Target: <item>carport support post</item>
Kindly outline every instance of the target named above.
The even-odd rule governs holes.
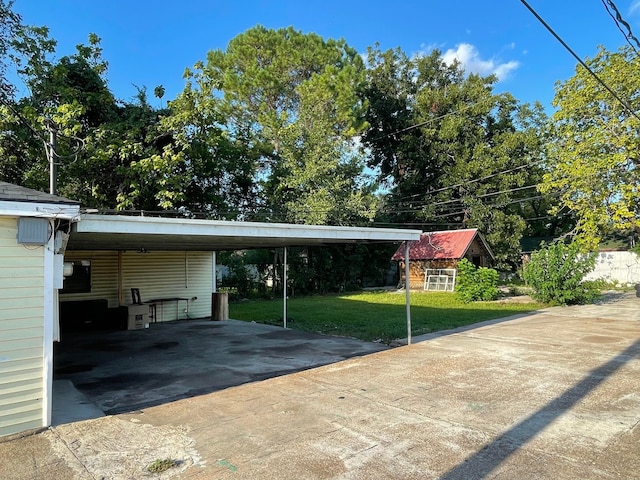
[[[411,323],[410,300],[410,278],[409,257],[410,247],[408,239],[405,243],[405,280],[406,302],[406,310],[407,332],[407,345],[411,345]]]
[[[287,329],[287,247],[284,247],[283,275],[283,327]]]
[[[217,293],[217,260],[216,251],[212,251],[212,270],[213,268],[212,277],[212,293]]]

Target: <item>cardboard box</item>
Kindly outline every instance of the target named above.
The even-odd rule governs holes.
[[[128,310],[128,314],[127,329],[130,330],[138,329],[149,328],[149,306],[144,304],[134,304],[127,306]]]

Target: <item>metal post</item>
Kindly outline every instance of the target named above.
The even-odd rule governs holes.
[[[217,258],[216,253],[214,250],[212,253],[212,266],[213,272],[212,281],[212,291],[213,293],[217,293]]]
[[[287,329],[287,247],[284,247],[284,251],[283,274],[283,327]]]
[[[407,345],[411,345],[411,322],[410,299],[410,274],[409,261],[410,255],[409,256],[410,247],[408,239],[405,243],[405,279],[406,301],[406,310],[407,332]]]
[[[57,189],[57,163],[56,158],[57,142],[55,125],[51,119],[46,124],[49,131],[49,143],[48,148],[45,149],[47,154],[47,159],[49,163],[49,167],[50,179],[49,177],[50,194],[56,195]]]

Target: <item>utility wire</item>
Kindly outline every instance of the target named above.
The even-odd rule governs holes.
[[[453,185],[426,192],[424,193],[428,194],[432,194],[464,186],[481,181],[500,175],[531,167],[545,161],[545,159],[540,159],[533,162],[509,169],[498,172],[482,177],[477,178]],[[413,194],[413,195],[402,197],[396,200],[401,201],[410,200],[411,198],[423,196],[425,194]]]
[[[479,104],[475,103],[473,104],[469,104],[455,111],[445,113],[437,117],[432,118],[423,122],[418,123],[387,134],[382,135],[371,140],[367,143],[375,143],[386,138],[418,128],[429,124],[435,121],[440,120],[448,116],[452,115],[459,114]]]
[[[473,198],[484,198],[497,195],[534,188],[536,188],[537,184],[517,187],[500,191],[476,195],[473,195]],[[431,201],[427,200],[410,202],[412,206],[419,207],[428,205],[433,206],[438,206],[450,204],[454,204],[463,201],[463,198],[458,198],[454,199],[444,201],[432,203]],[[392,201],[384,204],[390,206],[396,205],[403,206],[407,202],[397,201]]]
[[[599,83],[619,102],[628,113],[640,121],[640,116],[634,112],[627,102],[622,99],[587,65],[569,46],[546,22],[527,2],[526,0],[520,0],[521,2],[536,18],[563,46],[595,79]]]
[[[0,103],[9,109],[18,119],[22,123],[31,130],[32,133],[39,139],[44,142],[48,141],[32,126],[30,122],[23,117],[10,103],[5,101],[5,100],[0,98]]]
[[[500,208],[508,205],[527,202],[534,200],[548,198],[553,198],[561,195],[563,192],[558,192],[554,194],[544,195],[538,195],[513,199],[506,202],[501,202],[494,204],[483,204],[483,207],[492,208]],[[416,208],[390,209],[382,208],[380,211],[387,213],[413,213],[422,211],[420,207],[416,205]],[[462,208],[462,206],[456,207],[450,205],[433,218],[439,218],[464,213],[464,211],[456,211],[445,213],[448,209]],[[469,206],[468,208],[473,208]]]
[[[640,54],[636,48],[637,45],[640,49],[640,43],[637,38],[633,35],[629,23],[625,21],[615,4],[612,0],[601,0],[605,8],[624,37],[627,42],[635,52],[636,54]],[[627,29],[627,33],[621,28],[620,23]],[[636,46],[630,41],[633,40]]]

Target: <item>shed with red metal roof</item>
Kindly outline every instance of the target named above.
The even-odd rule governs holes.
[[[456,269],[458,261],[465,258],[477,266],[490,267],[495,258],[483,235],[476,228],[469,229],[429,232],[422,233],[419,241],[411,243],[409,251],[410,269],[410,288],[423,288],[425,271],[429,269]],[[404,284],[404,244],[398,248],[391,260],[400,262],[401,269],[401,283]]]

